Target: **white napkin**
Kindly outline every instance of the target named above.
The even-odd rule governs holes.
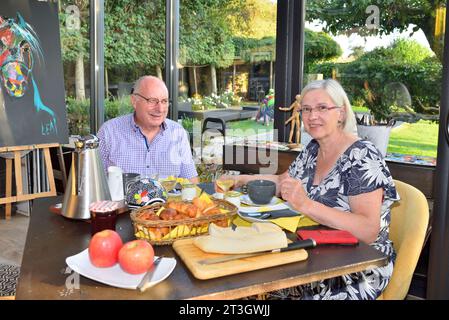
[[[286,235],[279,226],[271,223],[253,223],[251,227],[238,227],[234,230],[230,227],[225,228],[219,227],[214,224],[210,224],[209,229],[209,235],[195,238],[193,242],[197,247],[206,252],[214,253],[233,254],[251,253],[265,251],[287,247],[288,243]]]
[[[123,180],[123,172],[121,168],[114,166],[109,166],[108,169],[108,184],[111,196],[111,200],[114,201],[120,201],[124,199]]]

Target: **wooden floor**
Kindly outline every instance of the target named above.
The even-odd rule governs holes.
[[[21,265],[23,252],[29,223],[29,217],[23,215],[18,213],[13,213],[10,220],[5,220],[4,206],[0,206],[0,263],[9,264],[19,266]]]

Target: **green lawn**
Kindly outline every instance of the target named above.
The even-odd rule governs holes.
[[[227,134],[237,137],[248,136],[248,135],[259,134],[269,131],[273,131],[273,122],[270,122],[270,125],[268,126],[263,125],[263,123],[254,121],[256,120],[247,119],[249,120],[236,121],[228,122],[229,128],[227,131]]]
[[[411,124],[405,123],[401,126],[392,130],[389,141],[387,152],[416,155],[436,157],[437,155],[438,131],[438,124],[430,121],[419,120],[419,122]]]
[[[357,106],[352,106],[353,111],[356,113],[369,113],[369,109],[365,107]]]
[[[436,157],[437,153],[438,131],[438,124],[430,121],[421,120],[421,121],[412,124],[406,123],[399,127],[393,129],[391,133],[389,141],[388,152],[415,155]],[[253,120],[244,120],[242,121],[234,121],[229,123],[230,129],[233,129],[232,134],[234,136],[247,136],[250,134],[255,134],[273,130],[272,122],[269,126],[265,126],[261,123],[257,123]]]

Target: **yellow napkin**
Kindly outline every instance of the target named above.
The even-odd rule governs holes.
[[[167,180],[176,180],[176,182],[182,184],[180,185],[187,184],[191,183],[189,179],[184,178],[180,177],[176,177],[172,175],[168,177],[167,178],[159,179],[160,181]]]
[[[299,222],[301,218],[301,216],[296,216],[298,217],[286,217],[274,219],[267,219],[265,220],[269,221],[274,224],[278,225],[278,226],[291,232],[295,232],[297,228]],[[239,216],[236,216],[233,221],[233,223],[237,226],[249,226],[253,223],[243,219]]]
[[[318,225],[320,224],[318,223],[312,219],[306,216],[302,216],[298,224],[298,227],[302,227]]]

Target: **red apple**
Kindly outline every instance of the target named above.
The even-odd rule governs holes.
[[[136,240],[125,243],[120,250],[118,259],[121,267],[125,272],[132,274],[140,274],[145,272],[152,266],[154,258],[154,250],[150,243],[149,243],[144,240]]]
[[[119,234],[115,231],[107,229],[94,234],[90,241],[88,251],[90,260],[93,265],[97,267],[110,267],[114,265],[118,262],[118,255],[120,250],[123,245],[122,239]]]

